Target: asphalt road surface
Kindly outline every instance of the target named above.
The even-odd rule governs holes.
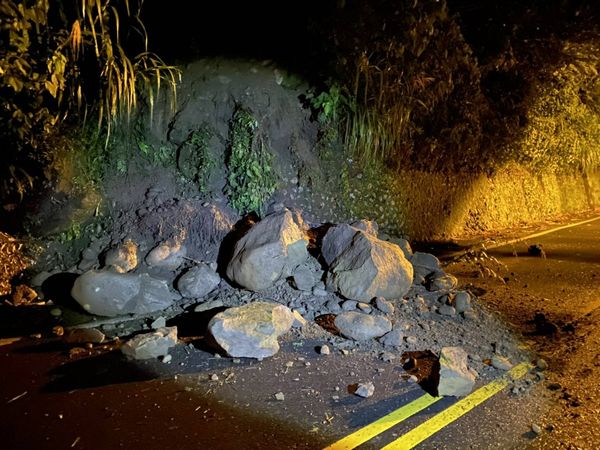
[[[424,395],[420,387],[402,380],[402,369],[368,354],[330,355],[325,361],[313,349],[318,342],[287,340],[277,355],[262,362],[221,358],[180,345],[174,349],[172,363],[125,361],[117,352],[100,352],[93,358],[68,358],[60,344],[52,340],[26,337],[16,342],[0,341],[0,448],[8,450],[35,449],[249,449],[321,449]],[[480,300],[514,326],[515,332],[523,335],[523,342],[549,362],[544,380],[523,395],[515,395],[508,387],[418,444],[418,449],[443,449],[600,448],[599,395],[600,286],[600,221],[487,252],[501,263],[489,258],[483,260],[500,278],[476,277],[474,261],[452,264],[449,270],[481,292]],[[362,449],[381,448],[456,403],[456,399],[444,398],[358,447]],[[347,387],[358,379],[373,380],[378,387],[374,396],[365,400],[346,393]],[[542,244],[546,258],[528,255],[527,249],[530,244]],[[533,424],[540,426],[539,436],[530,430]],[[275,399],[278,392],[284,393],[284,400]]]

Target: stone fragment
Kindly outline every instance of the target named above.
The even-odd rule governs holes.
[[[177,281],[177,289],[183,297],[190,298],[201,298],[207,295],[218,287],[221,280],[220,276],[207,264],[199,264],[187,270]]]
[[[151,328],[155,330],[158,329],[165,327],[166,327],[166,320],[163,316],[156,318],[150,325]]]
[[[11,299],[12,304],[16,306],[22,305],[26,305],[31,303],[37,298],[37,294],[35,290],[24,284],[21,284],[16,286],[13,290],[12,294]]]
[[[369,304],[362,302],[358,302],[356,306],[361,311],[368,314],[372,312],[372,308]]]
[[[267,216],[255,225],[235,244],[233,256],[227,267],[227,276],[236,283],[248,289],[255,291],[260,291],[273,287],[278,280],[291,276],[294,270],[308,258],[307,246],[308,241],[303,230],[296,223],[292,214],[288,209]]]
[[[104,260],[105,265],[114,268],[117,272],[122,273],[128,272],[136,268],[138,264],[137,251],[138,253],[138,246],[132,240],[128,239],[115,248],[108,250],[105,255]]]
[[[65,331],[63,335],[63,339],[66,343],[73,344],[77,344],[94,343],[98,344],[104,342],[105,336],[101,331],[95,328],[78,328],[74,329],[69,329]]]
[[[441,272],[437,272],[429,277],[429,285],[428,287],[430,291],[436,291],[449,292],[456,288],[458,284],[458,280],[455,276]]]
[[[294,316],[291,310],[285,306],[278,304],[260,301],[241,306],[228,309],[214,316],[209,323],[208,329],[219,345],[229,356],[235,357],[263,358],[272,356],[278,352],[279,348],[277,338],[287,332],[291,327],[294,321]]]
[[[88,313],[104,316],[116,316],[124,314],[144,314],[162,310],[172,305],[173,301],[180,297],[171,292],[166,281],[153,278],[146,274],[121,274],[106,270],[102,271],[91,270],[83,274],[76,279],[71,291],[73,297]]]
[[[283,392],[277,392],[274,396],[277,401],[283,401],[285,400],[285,396]]]
[[[378,340],[386,347],[401,347],[404,342],[404,334],[401,329],[396,328],[391,331],[383,336]]]
[[[129,358],[139,360],[156,358],[168,355],[168,350],[177,344],[177,327],[165,327],[149,333],[141,334],[135,336],[129,340],[121,347],[121,351]]]
[[[458,291],[455,295],[453,303],[455,309],[458,314],[462,313],[471,308],[471,297],[469,293],[465,291]]]
[[[508,359],[502,356],[498,355],[494,355],[491,359],[491,363],[493,367],[499,370],[507,371],[511,369],[513,365]]]
[[[323,238],[321,249],[321,253],[324,261],[329,267],[335,260],[335,259],[349,247],[355,235],[359,230],[347,224],[340,224],[329,229]]]
[[[178,240],[173,239],[162,243],[149,252],[145,259],[146,262],[149,266],[171,271],[175,270],[182,264],[187,253],[186,247]]]
[[[307,325],[307,321],[298,310],[293,310],[292,312],[294,319],[292,326],[295,328],[303,328]]]
[[[540,358],[536,361],[536,369],[540,371],[544,371],[547,370],[548,366],[547,362],[544,359]]]
[[[201,312],[213,309],[220,308],[224,307],[224,302],[220,299],[216,299],[214,300],[207,301],[196,305],[194,308],[194,312]]]
[[[322,345],[319,350],[319,353],[323,355],[328,355],[331,353],[330,349],[328,345]]]
[[[359,230],[355,235],[349,247],[335,259],[328,274],[327,281],[328,285],[343,296],[349,299],[361,301],[369,301],[373,298],[379,296],[387,298],[400,298],[409,291],[413,279],[412,266],[398,246],[380,240]]]
[[[541,427],[537,424],[532,424],[531,427],[532,432],[536,435],[540,435],[542,432],[542,431]]]
[[[303,291],[312,291],[313,287],[321,280],[323,273],[319,264],[314,258],[309,257],[306,262],[298,266],[293,272],[292,277],[293,286],[297,289]]]
[[[385,299],[385,298],[379,296],[374,299],[374,303],[377,309],[378,309],[385,314],[391,315],[394,313],[395,309],[393,304]]]
[[[342,311],[342,309],[337,299],[328,300],[324,307],[330,312],[336,314]]]
[[[422,277],[426,277],[432,273],[441,270],[440,262],[438,258],[431,254],[422,252],[415,252],[412,256],[410,261],[414,268],[415,280],[417,276]]]
[[[364,383],[358,383],[354,392],[355,395],[361,397],[366,398],[371,397],[374,393],[375,388],[372,382],[368,382]]]
[[[390,320],[383,316],[379,315],[369,315],[364,313],[351,311],[346,311],[338,315],[335,319],[334,323],[342,335],[348,338],[356,340],[366,340],[380,337],[392,330],[392,326]]]
[[[477,376],[476,372],[468,367],[467,362],[468,355],[465,350],[460,347],[444,347],[441,351],[439,360],[440,364],[440,379],[438,387],[438,394],[441,396],[451,396],[460,397],[468,395],[472,390]]]
[[[478,319],[477,313],[473,310],[471,309],[469,309],[463,312],[463,316],[465,319],[472,320],[474,321]]]

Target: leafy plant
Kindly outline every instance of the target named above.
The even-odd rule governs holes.
[[[80,112],[83,120],[92,113],[96,114],[100,125],[105,124],[108,137],[114,123],[120,118],[129,116],[142,94],[147,96],[151,111],[162,84],[167,85],[174,103],[180,72],[177,68],[164,64],[158,57],[147,50],[147,37],[140,16],[141,1],[134,5],[128,0],[79,0],[73,3],[38,0],[28,2],[6,0],[0,3],[0,96],[4,102],[0,113],[0,144],[10,150],[8,161],[14,169],[4,176],[4,198],[13,191],[20,191],[32,184],[33,176],[23,166],[24,162],[38,161],[38,156],[48,151],[47,143],[65,119]],[[141,51],[134,56],[125,51],[121,41],[121,24],[137,31],[141,38]]]
[[[154,166],[158,166],[167,167],[174,164],[175,158],[174,150],[170,146],[166,145],[161,145],[157,147],[151,145],[144,142],[138,142],[138,148],[142,153]]]
[[[209,180],[212,169],[215,167],[216,163],[210,152],[209,141],[213,134],[208,126],[202,126],[196,130],[192,131],[186,140],[179,148],[177,162],[179,169],[187,180],[196,183],[200,192],[205,193],[208,189]]]
[[[228,173],[227,178],[227,184],[225,192],[228,197],[233,208],[243,213],[254,211],[262,212],[262,208],[264,203],[276,189],[276,177],[272,166],[273,162],[273,157],[266,147],[263,137],[258,133],[259,124],[251,112],[243,108],[238,108],[234,114],[230,126],[230,133],[229,154],[227,160]]]

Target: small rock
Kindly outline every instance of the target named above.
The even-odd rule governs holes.
[[[13,290],[11,300],[12,304],[16,306],[21,305],[26,305],[32,303],[37,297],[37,293],[35,290],[24,284],[21,284],[16,286]]]
[[[453,305],[455,309],[458,314],[462,313],[471,308],[471,298],[469,293],[465,291],[459,291],[455,294]]]
[[[319,264],[316,259],[309,257],[306,262],[298,266],[294,271],[292,275],[292,282],[294,287],[299,290],[310,292],[320,280],[323,275],[323,273]]]
[[[325,304],[325,308],[330,312],[335,314],[338,313],[342,311],[342,309],[337,299],[333,299],[329,301]]]
[[[133,241],[128,239],[120,245],[118,247],[108,250],[105,255],[104,260],[106,266],[112,266],[118,272],[123,273],[128,272],[136,268],[138,264],[137,251],[138,253],[138,246]]]
[[[353,311],[356,309],[357,309],[358,302],[351,300],[345,300],[341,305],[342,310],[345,311]]]
[[[166,320],[165,318],[161,316],[154,320],[150,325],[151,328],[155,330],[161,328],[166,327]]]
[[[513,364],[506,358],[502,356],[498,355],[494,355],[491,359],[491,363],[494,368],[501,370],[506,371],[510,370],[513,366]]]
[[[460,347],[444,347],[441,351],[439,360],[440,364],[440,373],[438,389],[439,396],[452,396],[461,397],[469,394],[473,388],[477,374],[474,370],[470,369],[467,364],[467,353]]]
[[[304,328],[307,324],[307,320],[301,315],[299,311],[295,310],[292,311],[292,312],[294,320],[292,324],[292,327],[297,328]]]
[[[456,288],[458,284],[458,281],[456,277],[450,274],[446,274],[442,272],[436,272],[429,280],[429,287],[428,287],[430,291],[438,291],[449,292]]]
[[[53,308],[50,310],[50,314],[55,317],[60,317],[62,314],[62,309],[58,308]]]
[[[274,396],[277,401],[283,401],[285,400],[285,396],[283,392],[277,392]]]
[[[210,380],[213,381],[217,381],[219,380],[219,376],[216,374],[211,374],[210,376]]]
[[[537,424],[532,424],[531,427],[531,431],[535,434],[539,436],[542,432],[542,431],[541,427]]]
[[[71,329],[66,331],[63,337],[63,339],[66,343],[73,344],[98,343],[97,344],[104,342],[105,336],[101,331],[95,328],[78,328],[76,329]]]
[[[462,313],[464,318],[470,320],[474,321],[478,319],[477,313],[473,310],[472,309],[468,309]]]
[[[57,336],[63,336],[64,334],[64,329],[62,326],[56,325],[58,326],[54,326],[52,330],[53,334],[54,334]]]
[[[418,338],[415,336],[410,336],[406,337],[406,342],[411,345],[416,345],[418,342]]]
[[[347,311],[338,315],[335,319],[334,323],[342,335],[348,338],[356,340],[365,340],[380,337],[392,330],[391,322],[385,316],[369,315],[359,312]]]
[[[199,304],[194,307],[194,312],[201,312],[218,308],[220,308],[224,307],[224,302],[220,299],[215,299],[217,300],[213,300],[205,302]]]
[[[172,361],[172,355],[168,354],[162,357],[161,361],[166,364]]]
[[[372,312],[372,307],[366,303],[362,302],[358,302],[360,303],[357,303],[357,308],[361,311],[368,314]]]
[[[456,315],[456,311],[454,307],[446,304],[444,304],[438,307],[438,313],[445,316],[454,316]]]
[[[329,355],[331,351],[328,345],[322,345],[319,350],[319,353],[322,355]]]
[[[385,362],[390,362],[394,361],[397,357],[394,353],[388,352],[383,352],[379,355],[379,359]]]
[[[366,398],[371,397],[374,393],[375,388],[372,382],[367,382],[365,383],[359,383],[356,388],[354,392],[354,394],[360,397]]]
[[[416,375],[412,375],[406,380],[410,383],[415,384],[418,382],[418,379]]]
[[[165,327],[151,333],[139,334],[128,341],[121,347],[121,351],[130,358],[139,360],[144,359],[151,359],[167,355],[169,349],[177,344],[177,327]]]
[[[404,342],[404,335],[401,329],[396,328],[391,331],[383,336],[379,340],[384,346],[389,347],[401,347]]]
[[[392,303],[387,300],[383,297],[379,296],[380,297],[375,297],[374,302],[375,305],[377,309],[378,309],[385,314],[391,315],[393,314],[395,309]]]
[[[548,366],[547,362],[543,359],[539,358],[536,363],[536,367],[539,371],[543,371],[547,370]]]

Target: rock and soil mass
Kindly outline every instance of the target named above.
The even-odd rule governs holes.
[[[506,326],[477,301],[476,293],[445,270],[433,254],[412,251],[408,241],[379,232],[377,223],[367,220],[338,224],[309,222],[298,210],[280,207],[261,218],[248,217],[223,229],[223,240],[197,247],[198,240],[185,231],[166,240],[149,240],[136,230],[126,232],[124,227],[114,228],[113,233],[93,240],[67,270],[52,264],[31,272],[26,295],[11,297],[16,309],[24,304],[45,305],[56,326],[51,330],[77,353],[81,345],[98,346],[111,342],[126,358],[171,360],[170,349],[176,345],[198,343],[200,349],[225,357],[263,359],[277,354],[282,342],[305,340],[321,342],[316,350],[321,354],[356,352],[406,368],[406,374],[433,395],[462,396],[469,394],[477,382],[500,374],[528,358]],[[373,385],[359,379],[353,394],[364,397],[372,395]],[[185,323],[185,337],[178,338],[179,323]]]

